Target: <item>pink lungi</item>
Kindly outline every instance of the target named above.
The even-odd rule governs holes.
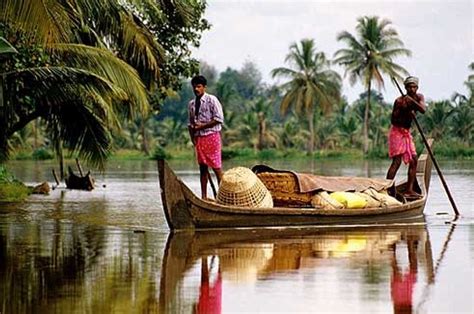
[[[222,164],[221,157],[221,139],[220,132],[216,132],[208,135],[196,137],[196,144],[195,148],[196,150],[197,160],[199,164],[205,164],[214,169],[221,168]]]
[[[389,141],[389,157],[392,158],[396,156],[401,155],[404,163],[407,164],[416,156],[416,151],[412,136],[409,129],[398,127],[392,125],[389,132],[388,143]]]

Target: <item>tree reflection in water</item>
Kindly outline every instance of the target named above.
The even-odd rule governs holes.
[[[44,312],[91,312],[96,313],[131,312],[162,313],[214,313],[241,310],[240,306],[252,307],[252,301],[245,300],[237,293],[252,288],[252,297],[258,298],[260,309],[271,311],[279,309],[280,299],[274,299],[274,291],[306,306],[317,306],[332,309],[325,297],[343,297],[348,306],[359,303],[364,308],[382,307],[383,310],[403,313],[412,312],[430,297],[430,293],[414,293],[433,283],[435,274],[431,253],[431,246],[425,225],[395,226],[344,229],[310,228],[293,229],[221,230],[190,233],[184,232],[169,234],[164,251],[162,246],[166,242],[158,234],[90,225],[83,225],[54,220],[37,224],[16,219],[3,219],[0,226],[0,312],[5,313]],[[300,299],[298,293],[304,290],[311,299]],[[347,290],[339,291],[329,290],[336,284]]]
[[[0,313],[70,313],[74,312],[87,313],[106,313],[117,312],[128,313],[132,307],[139,312],[158,312],[156,275],[160,272],[160,263],[156,261],[156,256],[162,252],[161,248],[148,239],[149,234],[96,226],[75,224],[56,221],[40,224],[10,221],[6,224],[0,223]]]
[[[195,304],[193,308],[195,312],[202,313],[202,304],[216,305],[213,309],[229,308],[235,311],[232,305],[221,304],[222,298],[230,301],[234,296],[223,297],[228,290],[225,285],[239,286],[247,286],[263,280],[286,281],[295,282],[295,290],[299,284],[298,273],[307,274],[322,269],[335,266],[340,270],[351,269],[363,275],[359,280],[363,284],[362,288],[379,294],[374,301],[388,299],[395,313],[411,313],[413,308],[413,290],[419,275],[419,266],[424,268],[424,277],[429,283],[433,276],[433,264],[428,234],[424,225],[420,225],[343,229],[271,229],[224,231],[202,231],[194,233],[181,233],[170,235],[163,260],[160,294],[160,311],[165,313],[189,311],[190,307],[186,303],[191,302]],[[218,260],[219,281],[209,281],[209,261],[211,260]],[[192,272],[200,272],[201,280],[198,286],[193,288],[187,283],[192,277]],[[194,302],[183,296],[182,292],[196,290]],[[408,262],[407,266],[400,262],[396,255],[406,255]],[[370,302],[370,294],[361,291],[360,295],[369,297],[365,302]],[[313,280],[325,280],[315,276]],[[233,300],[233,304],[245,302]],[[276,309],[270,306],[269,311]],[[210,288],[215,289],[212,294]],[[266,302],[263,297],[262,303]],[[200,268],[195,267],[200,264]]]

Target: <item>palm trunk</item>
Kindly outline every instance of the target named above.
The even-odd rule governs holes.
[[[38,131],[39,123],[38,119],[35,119],[34,122],[34,131],[33,129],[34,141],[33,145],[34,150],[37,150],[38,148]]]
[[[315,140],[314,131],[314,113],[313,113],[309,115],[309,124],[310,138],[308,148],[308,152],[312,155],[314,151],[314,144]]]
[[[149,147],[146,132],[145,123],[146,125],[146,119],[148,118],[142,118],[141,121],[141,127],[140,129],[142,137],[142,148],[143,152],[147,155],[149,155]]]
[[[363,135],[363,151],[364,155],[367,155],[369,148],[369,138],[368,134],[369,118],[370,107],[371,89],[371,82],[369,79],[367,94],[367,100],[364,114]]]
[[[260,112],[258,115],[258,141],[257,148],[260,152],[263,148],[264,146],[264,142],[265,124],[265,119],[264,114]]]
[[[2,127],[0,129],[0,162],[1,162],[6,160],[8,155],[7,152],[8,145],[7,142],[6,118],[6,111],[3,92],[3,77],[4,76],[0,75],[0,122],[2,123]]]

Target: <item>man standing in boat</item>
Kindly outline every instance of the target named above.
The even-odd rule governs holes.
[[[416,177],[417,157],[415,147],[412,136],[410,132],[410,128],[415,115],[417,111],[423,113],[427,110],[423,94],[417,93],[419,79],[410,75],[404,80],[404,84],[407,94],[399,97],[395,100],[391,117],[391,126],[388,139],[389,145],[389,156],[393,159],[387,174],[387,179],[394,179],[402,161],[408,165],[408,175],[405,196],[415,198],[420,196],[414,191],[414,182]]]
[[[200,175],[201,195],[203,199],[207,197],[207,185],[209,177],[209,167],[213,169],[219,183],[222,177],[221,145],[221,131],[224,120],[222,106],[217,98],[213,95],[206,93],[207,81],[205,77],[200,74],[192,78],[191,83],[196,99],[189,101],[188,110],[189,121],[188,128],[191,139],[195,147],[196,155],[200,171]]]

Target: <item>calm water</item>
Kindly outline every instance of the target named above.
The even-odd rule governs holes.
[[[14,206],[0,205],[0,313],[226,313],[230,312],[407,313],[473,313],[474,217],[474,162],[440,162],[441,167],[462,216],[453,224],[450,205],[434,169],[424,221],[418,224],[352,228],[318,228],[239,230],[170,234],[162,213],[155,162],[112,162],[104,175],[93,173],[98,187],[91,192],[66,190],[63,184],[47,196],[35,195],[23,204]],[[389,162],[347,162],[335,161],[299,164],[271,163],[273,167],[321,174],[384,177]],[[31,185],[44,181],[54,182],[50,171],[55,165],[50,163],[12,162],[8,165],[17,177]],[[195,191],[199,190],[197,167],[190,163],[172,163],[180,177]],[[399,178],[404,179],[406,168],[399,171]],[[226,169],[234,165],[226,163]]]

